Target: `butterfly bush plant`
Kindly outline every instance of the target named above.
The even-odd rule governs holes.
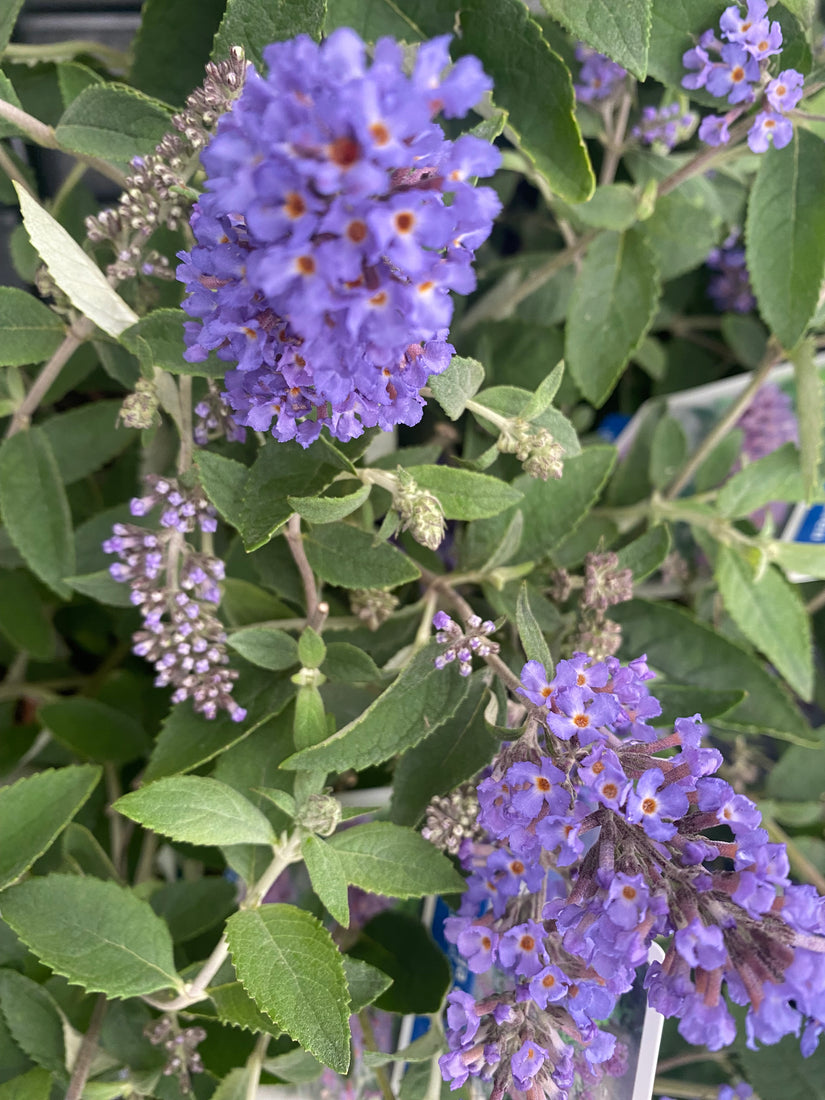
[[[818,351],[825,341],[825,113],[823,30],[812,2],[465,0],[356,5],[340,0],[148,0],[127,53],[91,40],[32,45],[14,0],[0,14],[0,189],[3,277],[0,313],[0,1100],[252,1097],[266,1084],[320,1098],[582,1100],[628,1095],[639,1028],[626,1022],[632,991],[666,1018],[656,1095],[801,1100],[825,1095],[824,693],[816,678],[825,632],[825,550],[778,537],[791,506],[822,507],[824,418]],[[726,379],[710,405],[684,393]]]

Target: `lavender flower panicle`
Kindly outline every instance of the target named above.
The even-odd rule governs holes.
[[[769,20],[767,0],[747,0],[747,11],[743,14],[737,3],[728,7],[719,19],[722,42],[711,29],[701,35],[697,45],[683,54],[683,63],[688,72],[682,80],[683,87],[693,90],[703,88],[718,98],[726,98],[732,108],[722,116],[710,115],[703,119],[699,129],[700,139],[715,147],[730,141],[729,126],[756,102],[760,107],[747,134],[748,145],[753,153],[764,153],[772,143],[778,150],[789,144],[793,135],[793,125],[787,115],[797,104],[802,96],[803,75],[794,69],[785,69],[772,79],[769,70],[769,59],[782,53],[783,38],[780,23]],[[718,54],[718,60],[712,59],[711,52]]]
[[[465,294],[474,288],[473,255],[487,237],[500,204],[492,189],[473,187],[472,179],[493,174],[501,157],[495,147],[469,134],[448,141],[434,116],[463,117],[491,86],[477,59],[466,56],[450,67],[447,36],[420,45],[410,77],[404,73],[402,47],[388,37],[377,42],[371,67],[366,64],[365,45],[354,31],[340,27],[319,46],[305,36],[266,47],[267,77],[248,71],[244,91],[202,155],[208,181],[191,220],[197,246],[181,256],[178,276],[187,288],[186,359],[199,362],[211,351],[234,366],[226,375],[226,398],[239,424],[308,446],[325,426],[340,441],[359,436],[366,427],[417,423],[424,403],[419,393],[429,376],[446,370],[454,350],[446,339],[452,314],[451,289]]]
[[[745,313],[754,309],[756,305],[746,265],[745,249],[740,243],[740,233],[738,229],[734,229],[719,248],[713,249],[707,258],[707,266],[717,273],[709,282],[707,291],[718,310]]]
[[[133,635],[133,652],[153,663],[156,671],[156,687],[173,686],[173,704],[192,698],[195,710],[211,720],[223,708],[236,723],[246,718],[246,711],[230,696],[239,673],[227,667],[226,634],[214,611],[221,599],[219,584],[224,575],[223,561],[209,554],[194,551],[183,538],[198,528],[205,533],[215,532],[217,525],[215,510],[200,493],[183,489],[173,478],[147,477],[148,493],[132,500],[130,507],[133,516],[143,516],[161,506],[160,529],[153,531],[131,524],[116,523],[111,537],[102,544],[105,552],[119,556],[108,571],[116,581],[131,585],[131,603],[139,609],[144,627]]]
[[[623,85],[628,73],[625,69],[604,55],[587,46],[583,42],[576,45],[575,58],[582,63],[579,73],[578,82],[574,84],[577,102],[590,104],[610,99]]]
[[[438,611],[433,619],[433,624],[436,628],[436,641],[446,647],[434,660],[435,667],[440,670],[453,661],[458,660],[460,676],[469,676],[472,670],[472,655],[482,657],[499,652],[499,644],[488,639],[497,627],[491,620],[482,621],[478,615],[471,615],[467,620],[464,630],[443,611]]]
[[[602,1025],[621,994],[629,990],[655,936],[669,939],[664,961],[649,965],[644,982],[650,1003],[665,1015],[678,1018],[682,1036],[715,1051],[733,1041],[737,1029],[724,995],[746,1008],[747,1043],[772,1042],[802,1029],[802,1054],[812,1053],[825,1023],[825,901],[810,887],[791,884],[785,847],[770,843],[757,806],[717,776],[722,754],[702,744],[706,731],[699,715],[677,719],[672,730],[652,727],[662,708],[646,684],[654,677],[643,656],[623,666],[615,657],[596,662],[580,653],[559,663],[552,680],[535,660],[524,665],[521,690],[531,712],[526,734],[503,751],[478,785],[479,824],[487,833],[483,842],[467,836],[457,850],[468,874],[468,890],[445,932],[477,974],[494,967],[509,978],[506,988],[478,1001],[458,990],[448,996],[447,1035],[450,1051],[439,1060],[443,1076],[455,1089],[473,1075],[491,1083],[494,1100],[513,1088],[535,1099],[567,1100],[577,1064],[588,1073],[619,1072],[615,1037]],[[748,1096],[747,1088],[724,1086],[720,1097]]]
[[[659,108],[648,106],[643,108],[640,120],[632,129],[631,134],[649,146],[659,143],[665,146],[667,150],[671,150],[680,142],[686,140],[695,124],[696,116],[690,112],[684,112],[678,103],[672,103]]]

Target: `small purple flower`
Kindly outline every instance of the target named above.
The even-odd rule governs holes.
[[[724,10],[719,22],[722,33],[727,40],[733,42],[742,42],[756,25],[760,24],[766,17],[768,9],[767,0],[749,0],[744,17],[739,6],[735,4]]]
[[[533,1041],[525,1041],[517,1052],[512,1056],[511,1065],[515,1083],[520,1090],[526,1092],[531,1086],[534,1078],[541,1068],[548,1055],[546,1050]]]
[[[618,703],[613,695],[606,693],[595,695],[586,688],[573,687],[561,690],[556,703],[562,714],[549,712],[545,720],[551,732],[565,741],[577,735],[580,744],[585,745],[597,740],[602,736],[599,732],[600,727],[613,723],[619,712]]]
[[[529,984],[530,994],[535,1003],[541,1008],[546,1008],[548,1003],[555,1003],[563,999],[567,993],[569,980],[565,974],[556,966],[551,965],[546,967],[533,977]]]
[[[618,927],[628,931],[637,927],[642,921],[646,913],[650,892],[642,876],[617,873],[610,882],[605,911],[611,922]]]
[[[690,72],[681,79],[682,86],[690,90],[694,90],[704,87],[713,68],[713,65],[706,50],[701,45],[684,52],[682,60],[683,64]]]
[[[760,71],[758,63],[745,49],[735,44],[725,44],[721,51],[722,62],[715,65],[707,78],[706,85],[708,92],[719,97],[727,96],[729,104],[749,103],[753,96],[751,85],[758,82],[760,78]]]
[[[514,926],[503,935],[498,948],[499,966],[518,975],[532,978],[546,965],[547,959],[544,947],[545,929],[535,921],[529,920],[527,922]]]
[[[581,43],[576,47],[575,56],[582,64],[579,74],[578,82],[574,84],[577,101],[584,103],[598,102],[610,98],[621,85],[627,76],[626,70],[605,56]]]
[[[471,1041],[479,1029],[480,1017],[476,1009],[476,1003],[472,996],[460,990],[452,990],[447,999],[447,1020],[448,1026],[462,1045]]]
[[[783,148],[791,142],[793,135],[793,124],[782,115],[772,111],[763,111],[758,113],[747,135],[748,145],[753,153],[765,153],[772,142],[777,149]]]
[[[652,768],[644,772],[637,784],[636,790],[628,796],[626,816],[628,821],[635,824],[641,824],[647,834],[657,840],[668,840],[677,833],[675,826],[664,821],[663,817],[678,818],[684,815],[688,808],[688,800],[685,792],[675,785],[662,788],[664,777],[660,768]]]
[[[680,956],[692,967],[700,967],[705,970],[712,970],[724,965],[727,959],[727,951],[725,947],[722,930],[718,926],[712,925],[706,926],[699,919],[694,919],[685,927],[678,930],[675,935],[675,946]]]
[[[547,705],[549,699],[555,689],[555,681],[548,681],[546,670],[540,662],[531,660],[524,665],[521,672],[521,684],[520,693],[537,706]]]
[[[475,973],[482,973],[488,970],[494,965],[496,948],[498,937],[488,926],[473,924],[459,934],[456,944],[467,962],[469,969]]]
[[[514,764],[507,772],[507,779],[512,791],[512,804],[518,813],[523,815],[527,821],[537,818],[545,804],[554,812],[559,812],[569,801],[569,797],[560,787],[565,778],[564,773],[552,764],[548,758],[543,757],[539,766],[525,761]]]
[[[803,94],[804,75],[793,69],[783,70],[775,79],[769,82],[765,90],[766,97],[771,107],[777,112],[786,112],[796,107]]]

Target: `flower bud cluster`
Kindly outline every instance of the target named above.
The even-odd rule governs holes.
[[[393,500],[393,507],[397,510],[401,525],[401,530],[409,530],[412,536],[417,542],[434,551],[438,548],[444,537],[446,526],[443,509],[437,497],[428,491],[420,488],[412,475],[399,466],[397,473],[397,487]]]
[[[475,786],[470,783],[464,783],[444,797],[434,797],[428,805],[422,835],[438,848],[452,855],[457,855],[466,839],[482,841],[485,833],[477,824],[479,806]]]
[[[350,592],[350,606],[353,614],[371,630],[375,631],[388,619],[399,603],[398,597],[389,591],[381,589],[355,589]]]
[[[206,533],[215,531],[217,523],[214,510],[201,494],[183,489],[173,478],[147,477],[148,494],[131,500],[131,514],[143,517],[157,507],[161,507],[160,528],[154,531],[131,524],[115,523],[112,536],[103,543],[103,550],[120,558],[108,570],[115,580],[131,585],[131,603],[139,609],[144,627],[133,635],[133,652],[155,665],[157,687],[173,686],[172,702],[179,703],[190,697],[197,712],[214,719],[219,709],[226,709],[233,721],[243,721],[247,712],[230,697],[238,674],[229,668],[224,628],[214,613],[221,599],[219,584],[224,575],[223,561],[209,554],[197,552],[183,539],[197,528]]]
[[[525,420],[517,418],[508,422],[502,430],[496,446],[503,453],[512,453],[521,462],[526,473],[531,476],[545,481],[549,478],[558,479],[562,478],[564,448],[554,441],[552,434],[544,428],[535,428]]]
[[[619,624],[606,617],[608,607],[633,599],[633,579],[631,569],[618,569],[618,556],[613,552],[591,552],[586,555],[584,565],[584,577],[573,576],[565,569],[556,570],[551,579],[551,595],[558,603],[564,603],[575,589],[582,589],[579,603],[574,644],[576,648],[599,660],[614,654],[621,644],[621,629]]]
[[[512,1087],[566,1100],[569,1088],[569,1039],[580,1045],[588,1062],[598,1066],[611,1058],[615,1041],[598,1024],[609,1015],[617,997],[629,989],[654,937],[666,937],[665,960],[649,964],[645,979],[649,1002],[665,1016],[679,1018],[679,1031],[687,1041],[717,1050],[733,1042],[737,1028],[724,996],[745,1007],[746,1039],[771,1043],[802,1029],[802,1054],[813,1052],[825,1022],[825,901],[810,887],[791,884],[784,845],[770,843],[757,806],[717,776],[722,754],[702,744],[706,731],[699,715],[675,720],[673,731],[652,728],[662,708],[646,685],[653,676],[643,656],[624,666],[613,657],[596,663],[582,653],[559,663],[552,679],[535,660],[523,666],[520,692],[533,711],[527,733],[502,753],[490,774],[478,785],[479,821],[488,834],[488,845],[466,844],[460,853],[469,872],[468,889],[447,933],[477,974],[494,967],[510,977],[510,990],[476,1004],[464,994],[450,994],[448,1014],[450,1053],[440,1060],[444,1077],[459,1085],[470,1074],[493,1080],[495,1096]]]
[[[753,153],[764,153],[772,142],[779,149],[792,141],[793,123],[787,116],[802,98],[804,75],[793,69],[785,69],[772,76],[769,70],[770,59],[782,54],[783,36],[779,22],[768,20],[768,0],[747,0],[747,10],[744,14],[738,4],[726,8],[719,20],[721,40],[712,28],[701,34],[697,46],[683,54],[683,64],[689,71],[682,81],[684,87],[692,90],[703,88],[716,97],[725,98],[733,108],[721,116],[710,115],[702,119],[698,136],[709,145],[718,146],[730,141],[729,125],[758,100],[759,109],[748,132],[748,145]],[[720,55],[718,60],[711,59],[711,52]]]
[[[229,442],[244,442],[246,438],[246,429],[238,425],[232,413],[212,380],[209,379],[207,395],[194,408],[195,421],[193,431],[194,442],[199,446],[205,446],[212,440],[223,437]]]
[[[436,641],[447,647],[434,660],[435,667],[440,670],[453,661],[458,661],[460,675],[466,677],[472,672],[472,655],[484,657],[490,654],[498,653],[500,646],[496,643],[489,640],[489,636],[496,630],[495,624],[489,620],[483,621],[478,615],[471,615],[467,620],[464,630],[443,611],[438,611],[433,619],[433,624],[436,629]]]
[[[239,423],[308,446],[325,426],[340,441],[360,435],[366,427],[417,423],[423,412],[422,386],[449,365],[453,349],[446,341],[453,308],[450,292],[468,293],[474,288],[473,253],[488,236],[500,203],[492,189],[473,186],[474,178],[493,174],[501,157],[492,145],[468,133],[449,141],[435,118],[440,112],[450,119],[463,117],[492,86],[476,58],[465,56],[451,66],[446,36],[420,44],[409,76],[400,44],[386,37],[377,42],[370,65],[363,41],[349,28],[339,28],[319,45],[304,36],[265,47],[266,77],[250,72],[242,96],[222,120],[202,159],[209,179],[190,221],[197,242],[177,271],[188,292],[184,307],[194,320],[186,326],[187,360],[203,360],[212,350],[233,366],[226,376],[227,397]]]
[[[153,154],[135,158],[118,205],[86,220],[87,237],[94,243],[109,241],[115,249],[116,259],[106,270],[110,278],[118,282],[141,274],[166,279],[175,278],[167,257],[147,247],[148,239],[161,225],[175,231],[188,220],[192,197],[185,183],[195,167],[198,153],[207,143],[220,117],[242,91],[246,74],[246,64],[242,48],[234,47],[227,60],[207,64],[204,83],[188,97],[184,110],[171,118],[175,131],[165,135]]]
[[[155,383],[142,377],[136,383],[134,392],[130,394],[124,399],[118,416],[125,427],[138,430],[147,430],[156,422],[159,401]]]
[[[631,134],[647,145],[662,144],[669,151],[689,137],[696,122],[696,117],[691,111],[684,112],[678,103],[672,103],[659,108],[648,106],[643,108],[639,122],[632,129]]]
[[[203,1028],[196,1026],[179,1031],[169,1016],[165,1015],[145,1026],[144,1033],[153,1046],[163,1046],[169,1057],[162,1071],[164,1076],[178,1076],[180,1092],[184,1095],[189,1095],[192,1091],[191,1075],[204,1072],[204,1066],[196,1047],[207,1038],[207,1033]]]

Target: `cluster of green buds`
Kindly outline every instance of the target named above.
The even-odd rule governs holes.
[[[565,603],[576,589],[581,591],[577,608],[575,632],[570,644],[574,650],[587,653],[597,661],[614,654],[620,646],[622,637],[620,625],[607,617],[606,612],[609,607],[633,599],[633,576],[630,569],[620,568],[617,554],[613,552],[592,552],[585,555],[584,576],[571,575],[566,569],[557,570],[552,578],[550,594],[559,603]]]
[[[437,497],[431,492],[421,487],[410,472],[399,466],[394,473],[371,467],[358,472],[366,483],[378,485],[392,494],[392,504],[384,519],[379,534],[380,538],[390,538],[399,531],[408,530],[415,540],[432,551],[436,550],[444,538],[446,527],[444,511]]]
[[[398,605],[399,599],[392,592],[382,589],[357,589],[350,592],[350,606],[353,614],[367,626],[370,630],[375,631],[388,619]]]
[[[547,429],[535,427],[525,420],[520,418],[505,420],[496,447],[503,453],[514,454],[522,464],[525,471],[529,476],[543,480],[562,478],[564,449],[554,439],[552,435]]]
[[[136,382],[134,391],[125,398],[121,406],[119,417],[125,428],[144,430],[151,428],[157,421],[159,401],[157,390],[155,383],[148,379],[141,378]]]

